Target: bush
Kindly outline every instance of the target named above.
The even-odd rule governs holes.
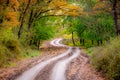
[[[12,40],[7,41],[6,44],[7,49],[10,51],[12,56],[10,57],[16,58],[18,58],[16,57],[20,55],[20,45],[18,41],[19,40],[10,39]]]
[[[20,48],[21,48],[18,40],[12,32],[8,30],[0,29],[1,33],[0,31],[0,67],[2,67],[8,64],[13,60],[18,58],[19,56],[20,58],[21,53],[20,55],[21,51]]]
[[[6,48],[2,45],[0,45],[0,67],[4,65],[5,64],[7,59],[6,54],[8,52],[7,48]]]
[[[111,80],[119,80],[120,78],[120,37],[119,37],[115,39],[112,39],[110,43],[105,45],[104,47],[100,47],[94,51],[92,57],[91,56],[92,61],[91,62],[93,65],[97,70],[102,72],[105,73],[106,76]]]

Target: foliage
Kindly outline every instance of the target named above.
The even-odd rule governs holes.
[[[0,56],[1,60],[0,61],[0,67],[6,65],[7,64],[14,59],[18,59],[21,55],[21,50],[20,52],[21,47],[19,41],[18,40],[12,32],[13,31],[8,30],[0,29]]]
[[[99,49],[94,50],[93,54],[91,60],[92,58],[92,62],[91,62],[98,71],[103,71],[101,72],[105,73],[106,76],[111,80],[118,80],[120,76],[119,71],[120,73],[120,61],[119,63],[120,57],[120,48],[119,50],[120,46],[120,37],[117,38],[114,39],[113,38],[109,44],[108,42],[105,46],[101,47],[97,48]]]
[[[89,47],[93,45],[96,43],[96,42],[93,41],[100,41],[102,42],[100,43],[104,43],[102,41],[108,40],[109,40],[110,37],[114,37],[115,35],[114,29],[113,27],[114,23],[113,25],[113,20],[111,16],[112,15],[110,15],[106,13],[102,14],[100,14],[85,16],[76,17],[72,17],[68,16],[68,17],[64,19],[63,23],[66,28],[67,26],[66,31],[68,33],[76,32],[74,33],[77,34],[77,35],[80,40],[80,45],[82,43],[85,47],[88,46],[86,47],[90,46]],[[91,45],[90,41],[91,39],[92,44],[92,45]],[[77,41],[78,43],[79,41],[79,40]],[[98,43],[99,46],[99,42]],[[84,40],[86,41],[83,41]],[[85,43],[87,44],[84,44]]]
[[[34,24],[33,32],[34,36],[33,34],[34,40],[46,40],[51,38],[51,36],[52,38],[54,34],[53,27],[52,26],[46,25],[45,24],[43,21],[43,19],[42,19],[40,24],[40,21],[36,21]]]
[[[19,4],[17,0],[10,0],[8,3],[7,0],[2,0],[4,1],[0,1],[0,26],[2,26],[4,28],[11,29],[12,27],[16,27],[19,23],[17,17],[18,19],[18,14],[17,10],[19,6]]]

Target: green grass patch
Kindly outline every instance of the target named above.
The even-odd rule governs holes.
[[[39,50],[35,50],[34,48],[34,50],[30,49],[26,49],[23,53],[24,54],[22,54],[24,58],[28,58],[37,57],[41,55],[40,51]]]

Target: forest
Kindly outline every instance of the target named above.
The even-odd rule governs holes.
[[[63,43],[70,46],[76,46],[85,49],[86,54],[90,56],[91,61],[90,62],[93,67],[98,71],[103,73],[109,80],[119,80],[120,78],[120,24],[120,0],[0,0],[0,67],[9,67],[15,59],[17,61],[24,59],[28,57],[34,57],[39,56],[40,48],[40,47],[44,41],[46,41],[50,40],[54,38],[60,37],[64,38]]]

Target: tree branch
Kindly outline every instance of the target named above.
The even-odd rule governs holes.
[[[44,13],[48,12],[52,10],[53,10],[55,9],[50,9],[48,10],[47,10],[40,12],[39,13],[35,15],[35,18],[39,17],[42,13]]]

